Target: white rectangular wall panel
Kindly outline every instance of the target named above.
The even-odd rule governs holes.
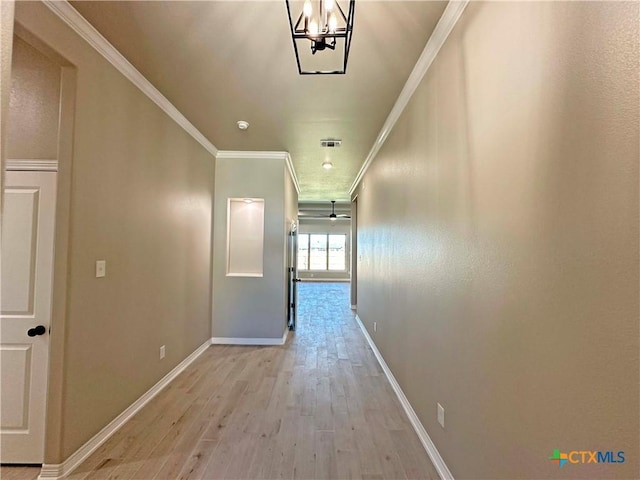
[[[39,192],[37,188],[6,188],[4,196],[4,213],[5,219],[2,223],[2,277],[3,281],[1,286],[2,314],[33,314],[33,309],[36,247]]]
[[[227,228],[227,276],[263,277],[264,233],[264,199],[253,199],[249,202],[245,199],[239,199],[229,198],[228,203]]]
[[[32,349],[31,345],[0,345],[0,372],[2,376],[2,387],[0,391],[0,398],[1,426],[0,433],[8,433],[14,430],[23,430],[28,428],[28,421],[30,389],[30,378]]]

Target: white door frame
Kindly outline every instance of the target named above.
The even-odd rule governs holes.
[[[45,420],[44,453],[43,463],[55,464],[64,462],[62,447],[62,403],[64,395],[64,351],[67,310],[67,283],[70,219],[72,167],[76,92],[76,68],[59,54],[22,26],[17,21],[14,25],[14,34],[61,66],[60,102],[60,112],[58,130],[57,181],[56,198],[54,245],[52,293],[49,346],[47,401]],[[7,160],[8,165],[17,163]]]

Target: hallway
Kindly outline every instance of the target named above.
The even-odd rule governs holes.
[[[301,283],[298,330],[289,336],[286,347],[213,346],[80,466],[69,479],[209,479],[288,478],[305,479],[356,478],[369,479],[434,478],[438,477],[360,330],[349,307],[349,283]]]

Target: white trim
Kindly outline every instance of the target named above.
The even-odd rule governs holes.
[[[280,159],[284,160],[295,187],[297,193],[300,194],[299,182],[294,168],[290,154],[288,152],[272,151],[233,151],[229,150],[227,151],[218,151],[216,158],[231,159]]]
[[[367,170],[374,159],[415,92],[439,51],[453,29],[470,0],[449,1],[439,21],[429,39],[422,53],[407,80],[401,92],[388,116],[371,149],[349,190],[349,194],[351,198]]]
[[[350,306],[351,310],[355,310],[357,309],[357,305],[355,304],[353,304]]]
[[[283,345],[285,344],[290,330],[286,327],[282,338],[275,338],[231,337],[215,337],[211,338],[211,344],[216,345],[235,345],[258,346],[266,346]]]
[[[298,195],[300,194],[300,189],[298,180],[292,161],[291,157],[289,153],[287,153],[285,159],[286,165],[292,180],[294,184],[294,186]]]
[[[58,161],[54,159],[7,159],[5,165],[5,171],[50,171],[57,172],[58,168]]]
[[[423,446],[430,458],[442,480],[453,480],[453,476],[425,429],[401,388],[369,334],[358,315],[356,314],[355,318],[367,341],[389,381],[411,423]]]
[[[232,159],[281,159],[283,160],[289,155],[288,152],[278,151],[243,151],[223,150],[219,150],[216,156],[217,158]]]
[[[305,275],[300,275],[302,272],[299,271],[299,278],[302,283],[318,283],[322,282],[329,283],[350,283],[350,277],[342,278],[330,278],[308,277],[303,276]]]
[[[43,0],[44,4],[119,71],[146,95],[180,126],[210,153],[215,156],[218,151],[216,147],[156,88],[104,37],[66,0]]]
[[[64,463],[62,464],[43,464],[39,475],[37,478],[40,480],[61,479],[65,477],[64,470]],[[72,470],[68,470],[66,474],[67,476]]]
[[[54,479],[59,480],[65,478],[120,428],[140,410],[205,351],[211,344],[211,339],[207,341],[186,358],[145,393],[86,443],[77,450],[61,464],[44,464],[37,480],[50,480]]]

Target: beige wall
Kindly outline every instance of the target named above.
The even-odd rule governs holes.
[[[14,37],[11,83],[12,87],[9,114],[7,154],[9,159],[57,159],[58,120],[59,119],[61,67],[18,37]]]
[[[52,343],[58,335],[64,335],[64,385],[51,385],[51,398],[61,395],[60,418],[62,433],[48,431],[46,463],[57,463],[66,458],[210,337],[211,295],[210,254],[214,159],[143,94],[41,4],[21,1],[16,7],[16,21],[59,53],[77,68],[76,108],[70,193],[69,246],[66,325],[62,328],[52,327]],[[107,277],[95,279],[95,262],[99,258],[107,261]],[[166,359],[159,360],[159,347],[166,344]],[[61,352],[52,352],[53,358],[61,358]]]
[[[455,478],[638,478],[639,374],[638,270],[639,52],[639,3],[596,2],[471,2],[367,173],[358,198],[358,230],[359,252],[358,312]],[[547,459],[554,450],[624,450],[625,464],[558,466]],[[445,430],[436,422],[436,401],[445,406]]]
[[[284,299],[286,294],[285,269],[286,234],[282,224],[288,222],[285,213],[285,163],[283,159],[241,158],[220,158],[216,160],[213,273],[215,288],[214,292],[213,337],[250,338],[261,338],[278,339],[283,337],[286,323],[286,311]],[[264,198],[264,230],[263,277],[227,277],[227,202],[228,198]]]
[[[351,307],[353,308],[357,306],[357,286],[358,278],[357,280],[358,268],[358,246],[357,242],[358,234],[357,198],[352,200],[351,209],[351,252],[350,250],[351,258],[350,267],[351,271],[350,288],[350,299]]]
[[[8,0],[6,1],[0,1],[0,191],[3,191],[4,181],[4,167],[7,150],[6,145],[6,140],[8,136],[7,122],[9,114],[9,110],[11,83],[12,46],[13,42],[14,10],[14,0]],[[0,195],[0,211],[2,211],[2,195]]]
[[[285,169],[284,178],[284,191],[285,213],[285,234],[288,234],[292,223],[298,223],[298,194],[288,169]]]

